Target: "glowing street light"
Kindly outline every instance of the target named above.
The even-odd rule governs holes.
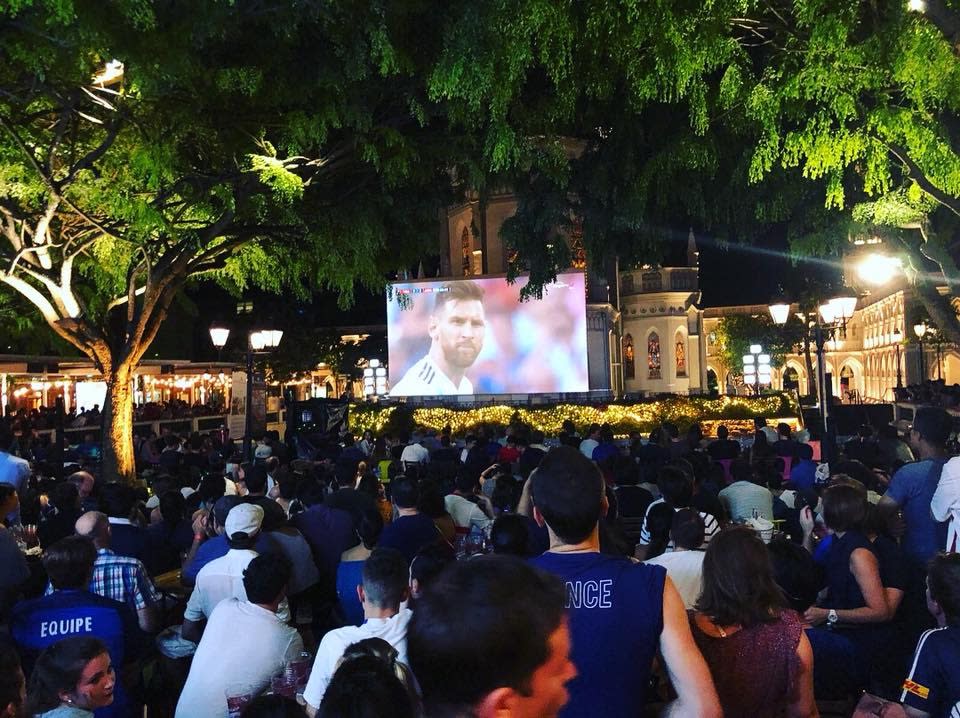
[[[846,330],[846,322],[853,317],[857,303],[857,295],[844,293],[825,302],[818,307],[818,311],[810,318],[817,358],[818,400],[820,411],[820,417],[824,433],[824,456],[830,461],[834,455],[834,436],[829,407],[826,396],[825,343],[836,332],[845,338]],[[769,306],[774,321],[778,324],[785,324],[789,314],[780,310],[781,304]]]
[[[902,263],[899,258],[877,253],[873,253],[866,256],[857,266],[857,273],[860,279],[870,284],[877,286],[883,285],[889,282],[901,271]]]
[[[784,325],[789,317],[791,306],[789,303],[778,303],[769,305],[769,311],[774,322],[779,325]]]
[[[924,345],[923,340],[929,328],[925,322],[921,322],[914,325],[913,330],[918,339],[919,344],[918,363],[919,361],[920,381],[922,382],[926,380],[926,376],[924,354]]]
[[[249,461],[253,461],[252,442],[252,409],[254,354],[277,348],[283,336],[283,330],[264,329],[250,332],[248,336],[248,344],[246,350],[246,393],[245,416],[244,445],[244,458]],[[224,326],[215,324],[209,328],[209,332],[212,344],[218,349],[218,356],[226,344],[230,335],[230,329]]]

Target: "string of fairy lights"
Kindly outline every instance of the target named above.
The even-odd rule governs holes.
[[[411,425],[405,428],[421,427],[438,431],[448,425],[457,436],[468,433],[483,425],[505,425],[521,423],[550,435],[559,433],[565,420],[570,420],[581,430],[593,423],[609,424],[617,435],[626,436],[633,432],[645,433],[665,422],[676,424],[682,431],[695,422],[700,422],[708,436],[721,421],[732,431],[751,431],[753,416],[763,416],[773,423],[783,420],[795,427],[799,426],[799,408],[791,395],[778,393],[757,397],[722,397],[714,399],[695,397],[675,397],[633,404],[612,404],[597,406],[562,404],[539,408],[494,405],[468,409],[455,409],[442,407],[416,408],[404,423]],[[389,427],[398,407],[359,407],[351,408],[350,424],[356,434],[366,430],[379,434]]]

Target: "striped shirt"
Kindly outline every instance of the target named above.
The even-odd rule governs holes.
[[[698,512],[704,523],[704,545],[708,544],[714,535],[718,533],[720,529],[718,522],[714,516],[705,512]],[[648,526],[648,518],[650,511],[655,505],[665,503],[664,498],[659,498],[654,501],[648,506],[641,529],[638,545],[649,545],[651,541],[651,537]],[[668,547],[672,547],[671,541]],[[680,510],[675,507],[674,511]]]

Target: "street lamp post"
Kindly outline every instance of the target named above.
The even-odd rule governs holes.
[[[853,316],[858,299],[853,294],[838,296],[820,305],[812,327],[817,359],[818,399],[823,436],[821,454],[828,462],[833,460],[835,453],[833,425],[827,394],[827,376],[825,358],[825,344],[837,333],[844,339],[846,335],[846,323]],[[771,315],[775,323],[781,325],[785,323],[790,311],[782,311],[783,303],[770,305]]]
[[[893,332],[892,337],[895,344],[896,358],[896,387],[898,390],[903,388],[902,380],[901,357],[901,343],[903,336],[898,326]]]
[[[262,354],[277,347],[282,339],[283,334],[282,330],[272,330],[269,329],[249,332],[245,358],[246,382],[244,426],[243,453],[244,461],[253,461],[252,442],[252,412],[254,359],[257,354]],[[221,352],[229,337],[230,329],[222,326],[213,326],[209,329],[212,343]]]
[[[922,385],[926,378],[925,368],[923,339],[928,330],[926,323],[922,322],[921,323],[915,324],[913,328],[919,342],[919,353],[918,357],[919,375],[919,380]]]

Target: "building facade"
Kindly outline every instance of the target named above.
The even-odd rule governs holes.
[[[752,389],[741,382],[741,366],[726,367],[715,346],[716,329],[724,317],[736,315],[768,315],[768,305],[747,305],[703,308],[699,283],[699,254],[692,229],[688,236],[685,267],[644,266],[634,269],[589,266],[576,230],[565,235],[573,254],[572,267],[587,272],[587,339],[590,389],[624,396],[662,393],[699,394],[716,390],[722,393],[747,393]],[[943,379],[949,384],[960,382],[960,352],[925,341],[922,352],[912,328],[919,314],[920,301],[902,277],[859,299],[857,309],[842,331],[824,345],[826,370],[831,376],[833,393],[845,401],[892,402],[895,386],[916,384],[922,379]],[[500,237],[500,229],[516,208],[516,199],[506,190],[481,197],[477,195],[447,209],[441,225],[441,276],[452,277],[506,274],[511,258]],[[810,362],[803,354],[788,354],[783,365],[772,371],[772,387],[779,389],[796,387],[804,395],[816,374],[816,354],[812,344]]]

